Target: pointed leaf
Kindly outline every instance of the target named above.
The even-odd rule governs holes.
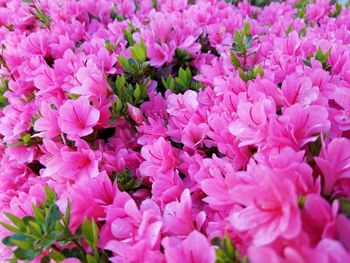
[[[5,215],[13,224],[22,229],[25,228],[25,225],[22,219],[16,216],[6,212],[4,212]]]

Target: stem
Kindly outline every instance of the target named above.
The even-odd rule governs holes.
[[[62,252],[61,251],[54,243],[51,247],[58,252]]]

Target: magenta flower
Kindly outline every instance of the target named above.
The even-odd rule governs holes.
[[[165,206],[163,219],[164,223],[164,232],[169,233],[175,235],[187,235],[194,230],[194,227],[192,215],[192,202],[190,192],[187,188],[182,193],[180,201],[176,201],[169,203]]]
[[[40,113],[41,117],[37,120],[35,121],[34,128],[36,131],[40,131],[41,132],[35,135],[41,137],[51,139],[58,135],[60,133],[60,129],[58,123],[58,110],[57,110],[55,105],[53,104],[50,105],[49,103],[43,102],[40,109]]]
[[[292,182],[288,180],[282,180],[275,175],[270,173],[268,169],[264,169],[258,168],[258,170],[251,170],[255,182],[251,184],[239,184],[231,190],[231,199],[242,206],[242,210],[237,210],[232,213],[231,220],[233,227],[239,231],[246,231],[252,236],[254,245],[264,245],[272,243],[279,237],[290,239],[295,237],[301,232],[301,223],[300,212],[297,203],[297,196],[295,192],[295,188]]]
[[[183,133],[182,139],[182,143],[186,146],[193,148],[195,148],[201,145],[208,132],[209,128],[207,124],[203,123],[196,125],[191,123],[185,127]]]
[[[318,165],[322,173],[324,181],[324,194],[328,195],[332,194],[336,185],[344,183],[350,179],[350,140],[343,138],[337,138],[329,143],[328,147],[323,148],[320,156],[315,158]],[[347,190],[347,195],[350,194]]]
[[[67,134],[71,138],[82,137],[91,134],[93,131],[93,127],[97,125],[100,116],[100,112],[95,108],[91,106],[89,100],[83,97],[81,97],[75,100],[68,100],[60,107],[59,112],[59,125],[62,131]]]
[[[214,238],[230,238],[235,250],[234,259],[230,252],[228,261],[258,263],[350,263],[350,224],[348,207],[350,196],[350,10],[329,0],[301,1],[297,0],[281,1],[247,1],[190,0],[96,0],[42,1],[0,0],[0,221],[10,223],[4,211],[24,218],[30,236],[18,244],[5,237],[25,229],[22,225],[18,231],[0,224],[0,263],[20,255],[19,261],[38,262],[57,256],[56,249],[68,257],[61,262],[75,262],[84,258],[90,262],[105,261],[121,263],[208,262],[221,262],[230,248],[222,249]],[[65,214],[70,200],[70,221],[68,226],[77,240],[61,240],[69,236],[56,226],[50,234],[49,220],[55,219],[55,211],[44,204],[46,184],[55,192],[61,213]],[[80,238],[81,225],[85,218],[93,219],[99,229],[97,250],[87,236]],[[51,219],[43,220],[35,216],[46,239],[41,241],[34,222],[32,203],[38,204]],[[71,258],[78,250],[80,259]],[[138,45],[143,40],[145,48]]]
[[[143,146],[141,152],[142,157],[146,160],[140,165],[140,172],[143,176],[152,177],[156,177],[158,173],[166,173],[171,171],[175,167],[176,163],[176,157],[175,152],[170,143],[166,141],[163,137],[161,137],[152,144]]]
[[[182,240],[182,241],[178,239],[169,237],[163,239],[163,245],[165,249],[165,255],[167,262],[172,263],[178,262],[191,263],[210,263],[214,262],[215,257],[213,249],[207,239],[202,234],[195,230],[188,235],[186,239]]]

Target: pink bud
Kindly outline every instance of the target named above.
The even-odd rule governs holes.
[[[137,124],[141,124],[143,122],[144,118],[142,111],[138,108],[128,103],[127,105],[128,107],[128,111],[129,115]]]

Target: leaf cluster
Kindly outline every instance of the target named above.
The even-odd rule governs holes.
[[[118,187],[120,191],[128,191],[139,188],[141,185],[143,180],[133,177],[130,170],[127,168],[120,173],[116,172],[112,174],[112,179],[117,181]]]
[[[216,258],[215,263],[248,263],[247,258],[242,257],[239,253],[234,246],[232,241],[229,235],[227,233],[223,239],[218,238],[214,238],[211,243],[217,247],[215,251],[216,255]]]
[[[56,195],[49,187],[45,186],[45,200],[39,205],[32,204],[33,215],[27,215],[21,218],[9,213],[5,213],[6,217],[9,219],[10,223],[0,222],[3,227],[13,233],[2,240],[3,244],[10,247],[14,247],[13,256],[9,262],[18,262],[18,260],[32,260],[45,252],[46,255],[41,258],[41,262],[50,262],[51,259],[56,262],[60,262],[67,258],[71,257],[78,258],[81,262],[88,263],[107,262],[107,256],[103,251],[99,251],[97,247],[99,232],[97,224],[92,220],[85,219],[83,223],[74,234],[69,230],[70,214],[70,203],[68,202],[66,209],[65,214],[61,213],[56,203]],[[83,241],[92,249],[92,254],[86,251]]]
[[[203,85],[199,82],[194,80],[192,76],[192,74],[190,68],[183,69],[182,67],[181,67],[178,72],[178,76],[174,78],[174,77],[170,75],[166,78],[162,77],[162,82],[165,88],[172,91],[174,93],[179,94],[177,93],[182,93],[189,89],[192,90],[198,91],[199,89],[203,88]]]

